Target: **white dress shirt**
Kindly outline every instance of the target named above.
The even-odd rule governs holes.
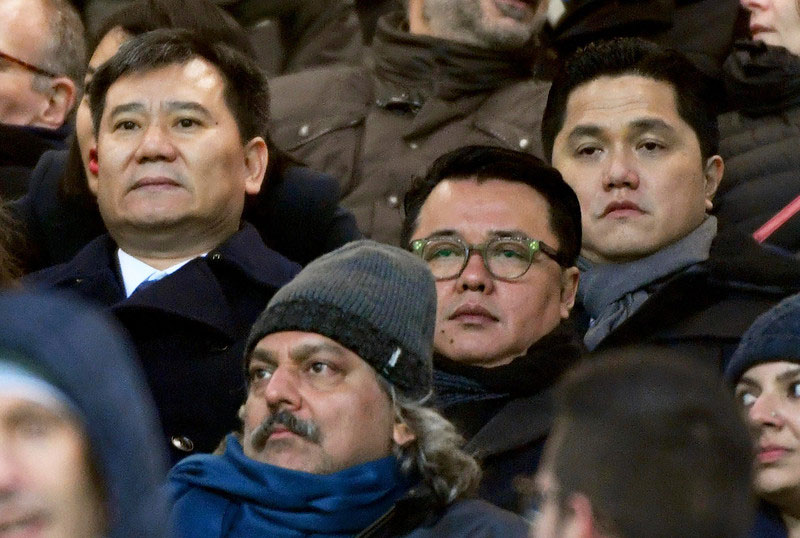
[[[193,258],[180,262],[164,270],[159,270],[132,256],[121,249],[117,249],[117,254],[122,278],[126,293],[126,297],[130,297],[139,285],[146,281],[157,281],[175,272],[193,259]],[[205,257],[207,253],[204,253],[195,257]]]

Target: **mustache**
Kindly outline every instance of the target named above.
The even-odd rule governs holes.
[[[257,451],[263,450],[269,437],[278,425],[283,426],[289,431],[314,443],[319,443],[321,438],[320,429],[314,422],[301,419],[286,410],[282,410],[270,416],[257,426],[251,434],[250,441],[253,448]]]

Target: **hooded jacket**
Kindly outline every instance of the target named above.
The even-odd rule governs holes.
[[[89,440],[91,456],[104,482],[108,519],[108,538],[167,538],[167,502],[160,485],[166,472],[166,462],[152,400],[141,372],[137,366],[131,349],[118,327],[109,320],[74,299],[56,295],[8,292],[0,295],[0,351],[9,352],[27,361],[26,365],[39,371],[69,398],[81,413]]]

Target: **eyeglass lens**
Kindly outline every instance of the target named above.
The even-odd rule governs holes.
[[[501,238],[493,240],[483,246],[472,247],[472,250],[479,250],[489,271],[494,277],[510,279],[516,278],[524,274],[532,262],[531,251],[527,243],[518,240]],[[435,278],[442,279],[456,277],[466,264],[467,247],[456,241],[443,239],[429,242],[422,252],[423,259],[427,262]]]

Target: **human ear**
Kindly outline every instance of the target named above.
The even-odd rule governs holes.
[[[95,146],[89,150],[89,161],[87,165],[88,171],[86,178],[87,184],[89,189],[96,198],[98,194],[99,182],[99,164],[97,147]]]
[[[562,319],[567,319],[573,306],[574,306],[579,280],[579,269],[574,266],[562,270],[561,275],[560,313]]]
[[[36,123],[41,126],[52,129],[58,129],[65,122],[67,117],[75,104],[77,92],[75,83],[68,77],[61,76],[52,78],[46,91],[47,99],[38,116]]]
[[[710,211],[713,207],[713,197],[719,186],[723,176],[724,170],[724,163],[722,158],[718,155],[714,155],[707,160],[704,168],[705,184],[704,191],[706,212]]]
[[[393,439],[396,445],[401,446],[408,444],[416,439],[416,435],[405,422],[398,421],[394,423],[393,432]]]
[[[246,174],[245,181],[245,193],[252,195],[258,194],[262,187],[266,172],[268,161],[268,149],[263,138],[259,137],[255,137],[247,143],[244,149]]]

